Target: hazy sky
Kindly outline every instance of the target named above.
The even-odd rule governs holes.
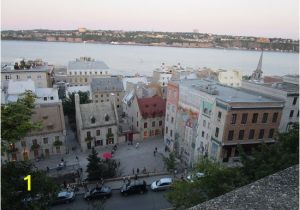
[[[1,24],[2,30],[13,29],[34,29],[38,28],[53,29],[76,29],[79,27],[85,27],[89,29],[144,30],[165,31],[183,31],[190,32],[197,28],[200,32],[207,33],[262,36],[266,37],[299,38],[299,0],[1,0]]]

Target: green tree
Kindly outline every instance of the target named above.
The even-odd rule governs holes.
[[[7,149],[8,144],[12,144],[26,136],[28,133],[41,127],[40,123],[35,123],[31,121],[31,117],[34,112],[34,103],[36,96],[30,91],[26,91],[17,102],[12,102],[1,106],[1,125],[2,129],[1,136],[2,139],[1,144],[4,150]]]
[[[35,169],[33,164],[27,161],[22,161],[18,162],[11,162],[1,165],[1,209],[6,210],[17,209],[38,209],[40,210],[47,209],[47,204],[56,193],[58,191],[58,187],[44,172],[38,171]],[[27,208],[24,208],[24,202],[27,198],[31,197],[33,198],[37,196],[39,194],[40,198],[37,202],[28,203]],[[31,175],[31,181],[32,185],[31,187],[31,191],[27,191],[27,182],[23,180],[27,175]]]
[[[103,170],[104,170],[101,163],[101,159],[98,156],[98,154],[95,149],[92,149],[92,153],[89,155],[87,159],[88,159],[87,169],[86,171],[88,174],[88,179],[91,180],[99,180],[102,176]]]
[[[76,117],[75,100],[75,94],[77,93],[69,93],[67,97],[63,100],[63,106],[64,114],[68,116],[68,119],[71,126],[74,131],[76,128]],[[84,104],[92,102],[91,101],[89,98],[89,93],[88,91],[84,92],[80,91],[78,93],[80,101],[80,104]]]
[[[176,161],[175,155],[174,152],[170,152],[168,157],[163,157],[163,160],[166,167],[168,171],[174,170],[175,169]]]

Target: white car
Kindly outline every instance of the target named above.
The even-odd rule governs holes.
[[[191,182],[193,182],[193,180],[198,179],[204,176],[204,173],[198,172],[197,173],[189,175],[188,177],[187,175],[187,180]]]
[[[170,187],[172,183],[172,178],[162,178],[162,179],[155,181],[151,184],[151,189],[154,191],[165,190],[169,188],[170,188]]]

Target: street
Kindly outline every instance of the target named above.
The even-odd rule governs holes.
[[[119,190],[114,190],[112,197],[107,199],[107,200],[104,204],[104,210],[122,210],[126,209],[135,210],[154,210],[167,209],[172,207],[170,203],[166,200],[165,196],[166,192],[153,192],[150,190],[146,193],[142,195],[138,194],[128,195],[126,198],[121,195]],[[74,202],[68,204],[64,204],[56,206],[50,208],[50,210],[97,210],[102,208],[94,208],[92,204],[93,200],[88,202],[83,199],[83,195],[81,195],[76,197]]]

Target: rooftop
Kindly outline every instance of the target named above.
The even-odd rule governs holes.
[[[109,68],[103,61],[85,60],[77,60],[75,61],[70,61],[68,64],[68,70],[102,70],[109,69]]]
[[[240,188],[225,194],[213,199],[200,204],[189,209],[190,210],[199,210],[232,209],[236,210],[253,209],[281,209],[298,210],[299,206],[299,187],[298,183],[299,179],[299,167],[300,166],[296,165],[281,171]]]
[[[29,79],[29,80],[18,81],[14,80],[9,80],[8,85],[8,91],[7,89],[8,94],[21,94],[28,90],[32,91],[34,94],[35,90],[35,84],[33,80]]]
[[[299,84],[295,84],[286,82],[274,83],[273,84],[269,83],[264,83],[254,82],[242,81],[245,83],[251,83],[256,85],[260,85],[266,87],[272,88],[280,90],[287,92],[295,92],[299,91]]]
[[[105,78],[93,78],[91,82],[91,90],[93,93],[97,91],[104,92],[109,92],[124,91],[124,89],[122,81],[117,77],[109,77]]]
[[[139,83],[139,82],[147,84],[149,83],[146,77],[125,77],[122,79],[124,88],[126,90],[127,81],[128,82],[135,84]]]
[[[137,98],[138,105],[143,118],[148,118],[155,117],[159,116],[160,117],[165,115],[165,112],[166,102],[162,97],[158,96],[152,96],[154,97],[146,98]]]
[[[101,103],[98,103],[80,104],[80,109],[82,120],[83,128],[86,129],[93,127],[97,127],[106,126],[114,124],[118,123],[117,122],[114,110],[112,104],[109,102],[105,102]],[[95,121],[96,122],[92,123],[92,119],[94,116]],[[106,116],[108,116],[107,120]]]

